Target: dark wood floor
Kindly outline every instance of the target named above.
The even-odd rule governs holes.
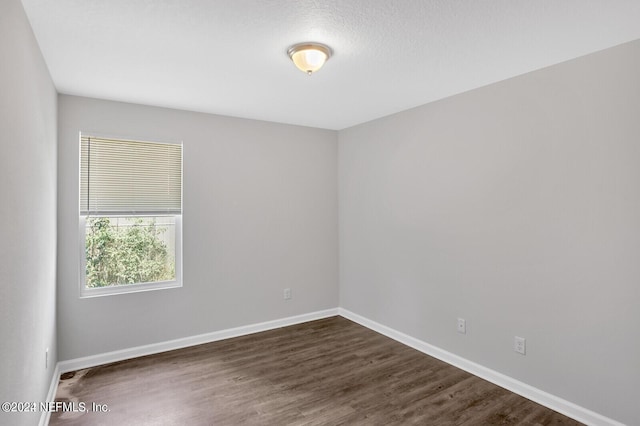
[[[396,424],[451,425],[580,425],[575,421],[483,380],[401,344],[341,317],[334,317],[279,329],[105,365],[64,374],[59,383],[56,400],[82,402],[91,410],[93,403],[108,405],[109,412],[52,413],[50,425],[388,425]]]

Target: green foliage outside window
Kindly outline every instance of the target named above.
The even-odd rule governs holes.
[[[162,237],[167,228],[156,226],[155,220],[150,221],[139,218],[125,226],[114,226],[109,218],[104,217],[87,218],[86,239],[86,287],[92,288],[126,284],[165,281],[175,279],[175,264],[168,251],[167,246]]]

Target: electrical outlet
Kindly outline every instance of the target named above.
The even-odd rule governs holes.
[[[49,353],[49,348],[46,348],[45,355],[45,369],[48,369]]]
[[[515,336],[514,341],[514,351],[523,355],[527,354],[526,353],[526,345],[525,338]]]
[[[457,329],[458,333],[465,334],[466,334],[466,320],[462,318],[458,318],[457,321]]]
[[[292,297],[291,293],[291,289],[289,288],[285,288],[284,291],[284,299],[287,300],[291,299]]]

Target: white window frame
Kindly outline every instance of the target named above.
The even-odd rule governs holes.
[[[95,217],[148,217],[153,216],[158,217],[162,216],[173,217],[175,221],[175,279],[166,281],[125,284],[111,286],[91,288],[86,286],[86,222],[88,215],[80,213],[79,216],[79,227],[78,231],[79,239],[79,286],[80,298],[88,298],[112,295],[134,293],[165,289],[178,288],[183,287],[182,272],[182,214],[142,214],[138,215],[126,213],[128,214],[99,215]],[[91,132],[84,132],[97,137],[102,137],[102,135]],[[78,145],[79,149],[83,131],[79,134]],[[109,138],[130,140],[133,138],[117,138],[109,135]],[[79,186],[78,194],[80,194],[80,183]],[[80,157],[79,159],[79,172],[80,170]]]
[[[86,215],[81,215],[79,223],[80,272],[80,297],[84,298],[109,295],[121,294],[182,287],[182,215],[171,215],[175,220],[175,280],[153,282],[126,284],[112,286],[91,288],[86,286]],[[140,215],[141,218],[149,215]],[[130,214],[125,217],[133,217]]]

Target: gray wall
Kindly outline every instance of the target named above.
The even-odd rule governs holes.
[[[0,401],[45,401],[56,362],[56,316],[55,312],[56,282],[56,92],[20,0],[1,0],[0,5],[0,138],[2,149],[0,157],[0,280]],[[22,425],[37,424],[40,413],[16,414],[0,413],[0,424]],[[50,350],[49,369],[45,368],[45,348]]]
[[[338,303],[337,132],[61,95],[59,99],[59,216],[58,307],[60,359],[65,360],[184,337],[336,307]],[[183,288],[85,299],[79,299],[78,176],[78,131],[148,140],[184,141],[183,271]],[[293,299],[283,301],[284,287],[292,288]]]
[[[339,132],[340,306],[624,423],[640,424],[637,398],[640,379],[640,257],[640,42],[633,42]],[[511,350],[515,334],[527,338],[527,356],[523,357]],[[468,335],[456,334],[456,317],[467,319]]]

